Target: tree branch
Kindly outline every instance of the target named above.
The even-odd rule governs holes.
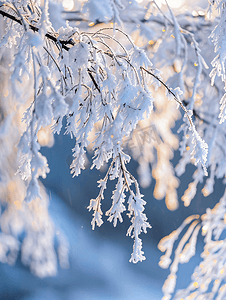
[[[66,50],[67,51],[71,48],[66,45],[71,45],[73,46],[75,44],[73,40],[72,39],[68,40],[58,40],[58,33],[47,33],[46,32],[45,37],[49,39],[56,44],[60,43],[62,48]],[[23,25],[22,20],[19,18],[6,12],[0,6],[0,15],[4,16],[2,17],[7,17],[7,18],[20,24],[21,25]],[[39,31],[39,28],[31,24],[29,24],[29,27],[32,31],[37,32]]]

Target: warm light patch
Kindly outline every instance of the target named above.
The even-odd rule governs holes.
[[[31,224],[34,230],[38,230],[38,226],[37,222],[33,221]]]
[[[210,194],[208,190],[205,188],[204,189],[203,187],[202,192],[204,196],[205,197],[206,197]]]
[[[182,63],[180,59],[175,59],[174,63],[173,67],[174,65],[174,70],[178,73],[180,73],[182,68]]]
[[[51,128],[50,126],[46,126],[44,129],[42,126],[40,130],[39,130],[37,135],[39,144],[43,147],[45,146],[50,147],[52,147],[54,143],[54,136],[51,130]]]
[[[91,27],[95,25],[94,22],[90,22],[89,25]]]
[[[208,227],[209,226],[205,225],[202,227],[202,234],[205,235],[208,229]]]
[[[7,89],[4,94],[4,97],[7,97],[9,94],[9,90]]]
[[[172,8],[179,8],[183,5],[185,1],[183,0],[167,0],[168,5]],[[162,5],[166,5],[166,4],[165,0],[156,0],[154,1],[158,4],[157,5],[161,7]]]
[[[194,277],[197,277],[198,275],[197,271],[196,273],[195,271],[193,274]]]
[[[201,284],[201,289],[204,289],[205,288],[205,284]]]
[[[224,224],[226,224],[226,212],[224,215]]]
[[[197,288],[199,284],[197,283],[199,282],[194,282],[193,285],[196,289]]]
[[[172,199],[169,194],[169,197],[167,194],[166,196],[166,200],[165,198],[166,205],[169,210],[173,211],[177,209],[179,204],[178,205],[178,200],[177,202],[175,198],[174,200],[172,196]]]
[[[187,206],[185,207],[189,206],[190,202],[188,200],[190,199],[186,196],[182,196],[182,201],[184,201],[184,206]]]
[[[17,200],[17,201],[14,202],[14,206],[15,205],[17,210],[19,210],[23,207],[22,206],[21,202]]]
[[[160,245],[158,245],[158,249],[162,252],[164,252],[166,250],[164,246]],[[162,264],[164,262],[162,260],[158,263]]]
[[[203,102],[201,99],[199,99],[195,101],[195,105],[197,106],[201,106]]]
[[[189,300],[192,299],[193,299],[197,296],[197,292],[195,292],[190,295],[188,297]]]
[[[159,263],[160,266],[162,266],[164,262],[161,260]]]
[[[209,278],[206,280],[206,281],[208,285],[211,281],[211,278]]]
[[[220,291],[223,292],[225,290],[226,284],[222,286],[221,285]]]
[[[153,45],[154,43],[153,39],[152,41],[151,39],[148,43],[149,45]]]

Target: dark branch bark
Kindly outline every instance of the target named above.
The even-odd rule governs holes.
[[[46,32],[45,37],[49,39],[56,44],[60,44],[62,48],[66,50],[67,51],[71,48],[67,45],[69,45],[73,46],[74,45],[74,41],[72,39],[68,40],[58,40],[57,36],[59,35],[56,33],[47,33]],[[4,17],[11,19],[11,20],[16,22],[20,24],[21,25],[23,24],[21,19],[17,17],[6,12],[0,7],[0,15],[2,15]],[[37,32],[39,31],[39,28],[31,24],[29,24],[29,27],[32,31]]]

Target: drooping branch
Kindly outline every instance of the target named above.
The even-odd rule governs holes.
[[[45,35],[46,39],[47,38],[56,44],[60,44],[62,48],[66,50],[67,51],[71,48],[67,45],[69,45],[73,46],[75,44],[73,40],[72,39],[68,40],[58,40],[58,36],[59,36],[57,32],[51,33],[47,32]],[[3,6],[1,6],[0,9],[0,15],[18,23],[18,24],[23,25],[22,19],[18,17],[8,13],[7,12],[3,10]],[[39,28],[29,23],[29,28],[34,32],[38,32],[39,30]],[[7,5],[4,5],[4,7],[7,7]]]

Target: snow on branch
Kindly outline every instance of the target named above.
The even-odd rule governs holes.
[[[129,192],[128,209],[132,224],[126,233],[134,239],[133,253],[130,261],[135,262],[143,260],[142,242],[139,237],[141,232],[146,232],[151,227],[146,216],[143,212],[145,203],[139,190],[138,182],[125,166],[131,158],[123,152],[123,138],[130,136],[139,122],[150,115],[153,110],[154,102],[153,90],[162,86],[166,89],[168,98],[175,100],[185,113],[187,125],[193,136],[193,150],[191,154],[196,164],[201,163],[206,175],[207,146],[196,130],[189,111],[180,99],[181,90],[169,88],[160,77],[158,70],[152,68],[152,64],[145,52],[136,46],[128,34],[118,28],[103,28],[93,32],[83,32],[68,25],[55,31],[49,19],[46,0],[43,12],[35,2],[31,9],[29,1],[22,4],[18,2],[12,3],[6,1],[0,5],[0,14],[6,18],[8,23],[7,31],[1,42],[1,46],[15,44],[17,48],[15,58],[12,67],[13,72],[12,77],[15,93],[21,88],[20,84],[24,82],[29,78],[33,83],[33,96],[22,100],[28,107],[23,117],[26,127],[18,145],[21,156],[21,161],[18,171],[27,183],[27,194],[24,200],[29,203],[37,197],[41,198],[38,181],[39,176],[45,177],[49,170],[46,158],[41,155],[38,140],[38,133],[41,128],[51,125],[54,133],[60,133],[62,129],[62,121],[66,116],[67,122],[65,134],[69,134],[76,139],[73,151],[73,161],[71,165],[71,173],[75,176],[79,175],[85,167],[85,158],[86,148],[92,143],[94,154],[92,167],[99,169],[111,160],[111,164],[104,179],[99,181],[100,192],[96,199],[91,200],[88,209],[93,211],[92,228],[103,223],[101,205],[108,180],[118,179],[112,198],[112,206],[106,213],[108,219],[115,227],[118,221],[123,222],[122,213],[127,210],[125,204],[126,192]],[[175,33],[177,37],[177,53],[180,53],[181,42],[178,23],[174,17]],[[96,137],[90,142],[90,136],[96,122],[100,124],[100,130],[96,132]],[[121,5],[120,1],[112,1],[116,19],[117,15],[115,7]],[[136,188],[133,192],[132,185]]]
[[[187,288],[177,291],[173,299],[179,300],[183,297],[188,299],[194,297],[198,299],[224,299],[225,295],[225,286],[226,282],[225,269],[225,249],[226,245],[223,237],[223,233],[226,228],[225,223],[225,208],[226,210],[225,193],[212,210],[208,208],[205,214],[200,217],[196,215],[188,217],[177,230],[161,240],[158,246],[161,251],[166,252],[164,256],[162,256],[159,265],[164,268],[168,268],[171,263],[170,270],[171,272],[164,284],[163,289],[165,299],[171,299],[176,283],[176,271],[177,273],[179,263],[187,263],[195,253],[198,233],[201,231],[203,236],[205,236],[204,241],[205,245],[204,250],[201,255],[202,260],[197,267],[196,266],[191,278],[191,282]],[[188,229],[181,239],[175,251],[175,257],[172,265],[170,257],[172,253],[174,243],[178,238],[184,228],[191,223]]]

